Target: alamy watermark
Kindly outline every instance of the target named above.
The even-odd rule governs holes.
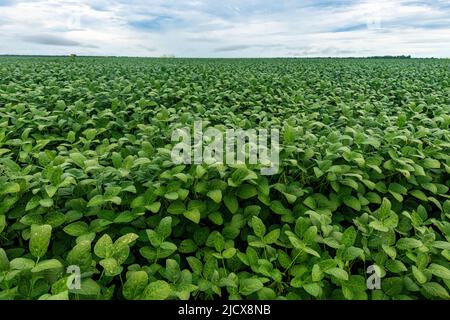
[[[371,275],[367,278],[367,279],[366,283],[369,290],[377,290],[381,289],[381,271],[379,267],[375,265],[372,265],[367,268],[367,274]]]
[[[80,290],[81,288],[81,271],[79,266],[76,265],[72,265],[67,268],[66,272],[70,274],[70,275],[67,280],[67,286],[69,290]]]
[[[386,9],[387,8],[384,8],[382,4],[374,3],[370,3],[366,5],[364,16],[365,14],[365,17],[367,29],[372,30],[381,30],[382,28],[382,20],[383,14]]]
[[[261,169],[261,175],[274,175],[278,173],[279,165],[279,141],[280,135],[278,129],[271,129],[270,132],[266,129],[228,129],[224,132],[216,128],[210,127],[203,131],[202,121],[196,121],[193,127],[193,131],[189,128],[176,129],[172,135],[172,142],[176,143],[171,153],[172,161],[176,164],[225,164],[230,165],[239,164],[260,165]]]
[[[381,14],[379,13],[373,13],[375,14],[367,15],[366,18],[366,24],[368,29],[371,30],[380,30],[382,29],[381,22]]]

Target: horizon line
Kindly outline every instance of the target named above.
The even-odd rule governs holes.
[[[65,57],[70,58],[131,58],[154,59],[222,59],[226,60],[239,59],[384,59],[438,59],[443,60],[450,59],[450,57],[436,57],[432,56],[424,57],[418,57],[410,55],[385,55],[363,56],[289,56],[267,57],[248,56],[236,57],[223,57],[187,56],[164,55],[160,56],[139,56],[117,55],[93,55],[63,54],[59,55],[43,54],[0,54],[0,57],[48,57],[61,58]]]

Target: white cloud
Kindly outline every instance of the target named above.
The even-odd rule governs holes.
[[[411,54],[417,56],[448,56],[450,51],[450,1],[408,1],[404,0],[354,1],[345,0],[327,1],[297,1],[269,2],[261,0],[241,1],[231,0],[225,4],[221,1],[193,0],[189,1],[99,0],[92,1],[48,0],[16,1],[2,6],[0,12],[0,53],[25,54],[67,54],[72,52],[89,55],[159,56],[165,54],[173,54],[177,56],[220,57],[256,56],[261,57],[284,56],[359,56],[397,54]]]

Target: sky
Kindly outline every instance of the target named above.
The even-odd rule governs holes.
[[[156,57],[165,56],[188,57],[297,57],[407,55],[418,57],[450,57],[450,0],[422,1],[394,0],[324,0],[320,1],[300,0],[136,0],[0,0],[0,54],[49,55],[69,55],[135,56]]]

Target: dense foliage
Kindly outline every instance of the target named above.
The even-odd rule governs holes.
[[[200,60],[109,58],[0,58],[0,299],[449,299],[450,281],[450,60],[384,59]],[[261,177],[258,166],[174,165],[170,157],[172,130],[190,125],[201,118],[205,126],[220,128],[278,128],[282,132],[279,174]],[[381,274],[381,290],[368,290],[366,283],[368,266],[374,266]],[[67,286],[75,277],[66,268],[75,265],[82,269],[81,290]]]

